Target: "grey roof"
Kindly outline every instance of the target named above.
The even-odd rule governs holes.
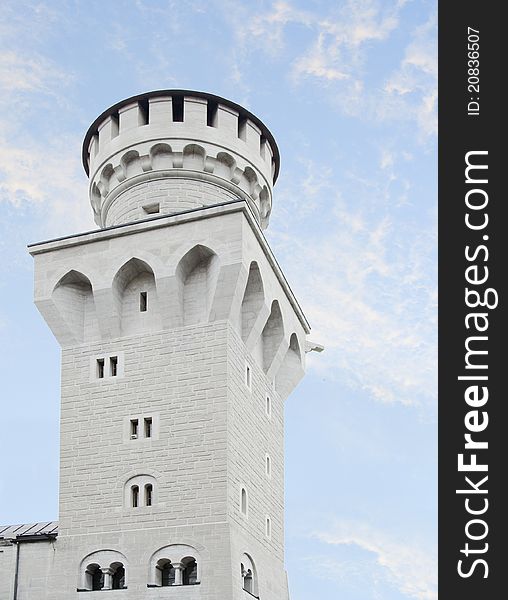
[[[35,539],[38,535],[42,538],[49,536],[56,536],[58,532],[58,522],[53,521],[51,522],[42,522],[30,524],[8,525],[0,526],[0,539],[10,540],[28,538]]]

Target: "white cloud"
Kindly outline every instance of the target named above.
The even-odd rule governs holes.
[[[372,558],[377,566],[381,568],[379,572],[404,595],[421,600],[437,600],[437,560],[434,549],[425,548],[413,541],[397,539],[393,536],[372,528],[368,524],[348,521],[337,521],[330,532],[315,532],[314,537],[327,544],[335,546],[349,546],[353,545],[372,554]],[[373,577],[371,562],[366,560],[363,565],[357,561],[350,561],[349,565],[341,561],[328,560],[328,568],[320,571],[330,577],[342,580],[346,577],[351,581],[353,571],[360,575],[359,580],[364,588],[366,579]]]
[[[13,51],[0,52],[0,89],[2,89],[3,103],[7,98],[11,98],[21,93],[42,93],[56,97],[55,91],[68,82],[72,77],[58,69],[52,62],[36,54],[26,55]]]
[[[325,345],[325,352],[316,357],[309,354],[309,366],[325,377],[346,379],[351,386],[362,389],[380,402],[395,402],[423,408],[433,413],[435,409],[436,325],[436,292],[434,254],[436,242],[434,224],[429,216],[426,224],[406,221],[402,230],[395,216],[391,216],[390,207],[396,208],[389,188],[390,178],[386,184],[384,171],[372,174],[373,182],[353,181],[357,196],[353,198],[319,164],[308,169],[320,174],[320,198],[302,192],[310,175],[303,173],[288,190],[278,190],[278,212],[268,234],[313,327],[312,339]],[[312,219],[319,215],[319,227]],[[367,200],[362,198],[362,190],[367,196]]]
[[[416,30],[413,39],[406,49],[399,66],[391,75],[385,83],[384,88],[387,98],[384,111],[387,117],[392,112],[407,116],[416,120],[422,133],[427,136],[437,134],[437,51],[436,28],[436,17],[434,14],[427,22]]]
[[[330,101],[339,111],[349,116],[375,121],[413,121],[417,123],[423,140],[437,131],[437,59],[436,20],[434,16],[414,31],[413,38],[406,48],[398,66],[390,71],[378,82],[379,62],[371,60],[384,52],[388,58],[394,49],[387,43],[400,25],[400,14],[408,0],[381,2],[377,0],[348,0],[344,3],[335,5],[325,13],[300,9],[286,1],[276,1],[264,12],[251,11],[243,6],[233,8],[227,1],[223,6],[238,41],[237,59],[244,65],[260,51],[270,54],[274,60],[283,60],[291,65],[288,75],[294,84],[308,80],[316,85],[326,87]],[[306,43],[288,46],[289,30],[297,27],[304,30]],[[245,67],[235,64],[236,72],[245,71]],[[387,59],[385,69],[390,69],[391,58]]]
[[[6,202],[18,209],[24,211],[31,210],[45,220],[44,231],[45,235],[59,235],[96,227],[91,218],[91,211],[87,199],[87,184],[79,159],[80,140],[60,137],[57,142],[45,146],[28,140],[15,142],[0,138],[0,202]]]
[[[330,48],[326,47],[325,37],[324,34],[319,34],[318,38],[314,45],[303,55],[294,62],[292,71],[293,77],[297,80],[302,77],[310,76],[323,79],[327,81],[338,81],[351,78],[349,74],[339,67],[340,61],[340,53],[337,48],[331,53]]]
[[[64,133],[59,127],[57,132],[46,127],[44,134],[32,132],[31,124],[35,114],[40,116],[44,113],[43,123],[51,123],[66,100],[62,90],[73,79],[72,75],[61,70],[51,61],[36,52],[20,52],[14,49],[0,53],[0,203],[6,203],[25,214],[31,211],[33,215],[43,220],[43,235],[70,233],[78,228],[90,228],[94,223],[85,213],[87,206],[86,180],[80,164],[80,139]]]

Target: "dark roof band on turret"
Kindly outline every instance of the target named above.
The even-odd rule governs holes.
[[[140,103],[146,102],[151,98],[164,96],[195,97],[206,99],[228,106],[238,112],[240,117],[246,118],[253,122],[261,131],[262,135],[266,138],[272,149],[275,168],[273,178],[273,183],[275,183],[279,174],[280,164],[280,156],[278,148],[274,138],[270,131],[259,118],[243,107],[227,99],[209,93],[189,90],[175,89],[167,89],[148,92],[130,97],[115,104],[106,110],[98,117],[95,120],[89,128],[85,136],[82,149],[82,161],[86,174],[89,175],[88,158],[88,150],[91,138],[97,134],[99,125],[104,122],[106,118],[117,113],[120,108],[136,101]]]

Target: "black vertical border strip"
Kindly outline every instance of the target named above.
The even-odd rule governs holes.
[[[508,37],[501,13],[504,3],[441,0],[439,6],[439,395],[439,600],[487,600],[508,597],[507,529],[508,491],[508,397],[503,376],[508,369],[506,306],[507,300],[508,222],[505,218],[508,201],[508,150],[505,100],[507,47],[505,41]],[[488,426],[483,432],[472,433],[473,439],[488,441],[488,449],[465,452],[466,414],[475,409],[465,404],[464,395],[467,386],[476,383],[460,381],[456,377],[464,375],[488,375],[488,382],[477,383],[488,386],[489,398],[485,406],[475,410],[488,412]],[[465,321],[468,312],[481,312],[488,314],[488,340],[480,343],[489,354],[478,357],[488,364],[488,370],[465,370],[465,339],[471,335],[483,335],[472,329],[468,332]],[[465,153],[480,150],[488,151],[488,155],[472,161],[488,163],[488,184],[467,185],[465,174]],[[468,88],[468,26],[479,31],[479,93]],[[499,300],[498,308],[467,308],[465,302],[465,286],[483,293],[489,287],[498,291]],[[473,187],[483,188],[488,195],[488,205],[484,211],[467,211],[464,195]],[[472,452],[476,453],[478,464],[488,464],[488,472],[458,472],[458,454],[464,453],[467,463]],[[485,264],[489,270],[489,280],[483,285],[469,285],[465,279],[465,269],[474,263],[479,266],[479,275],[483,275]],[[488,534],[481,540],[468,539],[466,530],[471,519],[482,519],[488,527]],[[466,475],[476,483],[487,474],[489,482],[481,487],[487,494],[457,494],[456,489],[472,489],[465,480]],[[480,231],[472,231],[465,226],[465,212],[471,212],[473,218],[480,223],[486,210],[489,217],[488,227]],[[466,261],[465,247],[470,245],[471,251],[482,244],[488,247],[488,259],[483,251],[475,262]],[[488,510],[482,515],[467,514],[465,499],[470,497],[470,508],[480,510],[485,507],[484,497],[488,499]],[[469,525],[470,535],[481,537],[486,530],[484,525],[478,522]],[[468,102],[475,101],[477,96],[480,104],[479,116],[468,116]],[[461,559],[463,573],[470,573],[469,577],[460,577],[457,564]],[[465,554],[466,543],[475,553]],[[484,563],[473,563],[483,559],[488,567],[488,578]]]

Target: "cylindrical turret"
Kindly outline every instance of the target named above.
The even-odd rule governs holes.
[[[102,228],[146,218],[158,214],[171,214],[242,198],[248,202],[263,229],[267,227],[272,204],[272,188],[277,178],[280,162],[278,149],[272,134],[260,120],[239,105],[217,96],[201,92],[181,90],[160,90],[132,97],[116,104],[99,116],[88,130],[83,145],[83,164],[90,181],[90,198],[96,223]]]

